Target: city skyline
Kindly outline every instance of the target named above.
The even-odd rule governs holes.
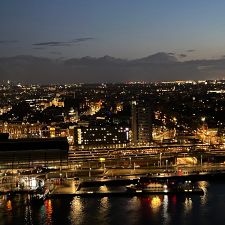
[[[225,220],[225,215],[220,212],[225,206],[224,196],[225,182],[225,53],[225,1],[199,0],[182,1],[178,0],[65,0],[0,0],[0,197],[0,224],[8,225],[19,224],[62,224],[66,225],[101,224],[109,225],[140,224],[223,224]]]

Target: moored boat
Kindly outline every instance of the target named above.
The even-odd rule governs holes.
[[[49,192],[48,188],[47,190],[38,190],[34,192],[31,194],[30,195],[30,199],[32,203],[43,203],[47,197],[49,193]]]
[[[156,194],[204,194],[204,190],[196,186],[190,181],[185,181],[184,183],[170,182],[165,182],[153,181],[149,181],[151,182],[138,183],[138,184],[126,186],[127,190],[127,192],[137,193]]]

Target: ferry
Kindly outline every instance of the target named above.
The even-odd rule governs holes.
[[[200,188],[195,186],[191,181],[186,181],[183,183],[179,183],[171,181],[170,182],[166,182],[150,181],[151,182],[146,182],[142,183],[134,184],[127,186],[126,186],[128,194],[129,193],[133,193],[160,194],[204,194],[204,193],[203,189]]]

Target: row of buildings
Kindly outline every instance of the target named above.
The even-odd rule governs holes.
[[[125,147],[129,144],[136,145],[149,145],[152,140],[152,111],[150,105],[143,102],[132,102],[131,127],[113,124],[107,124],[104,117],[96,118],[96,121],[101,121],[98,123],[92,124],[88,122],[82,121],[65,126],[65,124],[57,124],[47,125],[40,123],[31,124],[29,123],[10,123],[6,122],[0,123],[0,133],[9,133],[10,138],[14,139],[21,138],[32,138],[39,137],[43,138],[62,137],[67,137],[70,144],[74,145],[79,148],[83,149],[88,148],[108,148]]]

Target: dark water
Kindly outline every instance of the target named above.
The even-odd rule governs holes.
[[[25,197],[21,196],[11,200],[6,200],[1,197],[0,202],[0,225],[9,225],[13,224],[20,225],[29,225],[33,224],[48,225],[60,224],[64,225],[83,224],[118,225],[147,224],[156,225],[154,224],[191,225],[225,224],[225,182],[217,182],[209,183],[201,181],[200,185],[207,188],[207,193],[203,196],[194,195],[190,197],[178,196],[160,196],[138,197],[108,197],[90,198],[73,197],[65,199],[60,199],[46,200],[44,204],[36,205],[29,205]]]

